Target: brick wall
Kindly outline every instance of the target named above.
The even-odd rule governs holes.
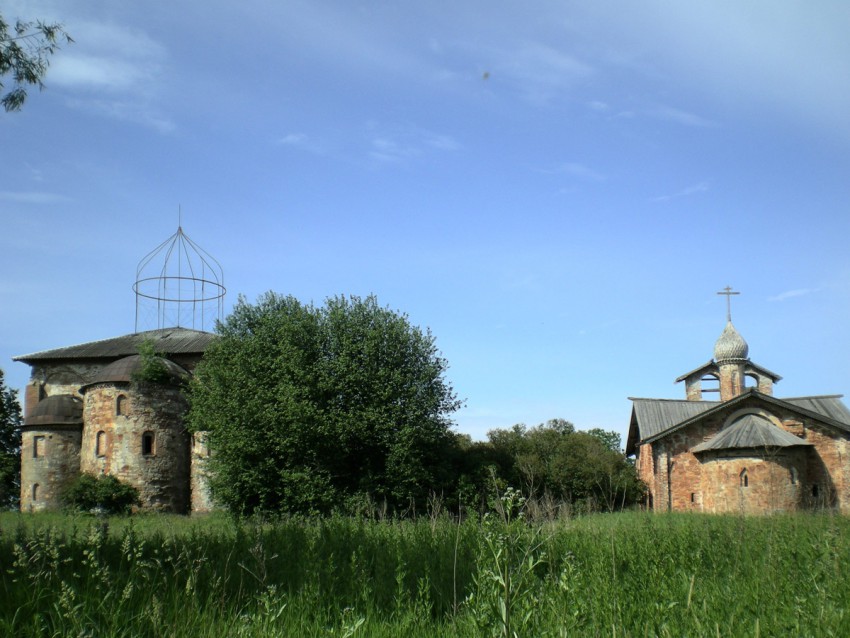
[[[722,411],[650,444],[639,447],[637,463],[638,474],[650,489],[653,510],[762,513],[826,507],[833,507],[842,512],[850,512],[850,435],[781,407],[767,406],[755,402],[747,407],[738,406]],[[735,450],[711,451],[696,455],[690,452],[692,448],[716,435],[722,427],[748,411],[759,413],[781,428],[813,445],[769,450]],[[741,473],[746,468],[748,480],[746,486],[741,485]]]

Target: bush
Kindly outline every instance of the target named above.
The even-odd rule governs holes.
[[[96,476],[89,474],[83,474],[74,481],[65,492],[64,499],[69,507],[83,512],[100,511],[107,514],[125,514],[130,512],[132,507],[141,505],[138,489],[123,482],[111,475]]]
[[[164,384],[168,382],[171,378],[165,365],[163,355],[157,351],[154,341],[150,339],[147,339],[138,345],[137,349],[141,359],[141,366],[139,370],[132,374],[132,380],[138,383],[153,383]]]

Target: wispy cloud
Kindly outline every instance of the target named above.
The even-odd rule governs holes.
[[[323,145],[306,134],[298,132],[299,133],[289,133],[277,140],[277,144],[307,152],[317,155],[324,155],[328,152]]]
[[[175,126],[159,105],[159,97],[168,55],[165,47],[142,31],[113,24],[84,21],[73,25],[74,45],[64,48],[61,56],[57,56],[50,67],[49,78],[50,85],[63,88],[71,95],[66,101],[69,106],[99,115],[143,125],[162,133],[173,131]]]
[[[425,136],[424,143],[427,146],[438,150],[451,151],[459,150],[462,146],[455,139],[447,135],[429,134]]]
[[[376,137],[371,140],[370,145],[370,157],[377,160],[387,162],[395,162],[419,156],[421,153],[421,149],[415,146],[409,144],[405,144],[396,140],[385,137]]]
[[[371,159],[388,163],[395,163],[420,157],[431,151],[436,152],[453,152],[462,148],[461,144],[450,135],[434,133],[414,126],[394,125],[383,125],[372,122],[367,127],[370,137],[368,154]]]
[[[540,169],[541,173],[553,175],[565,175],[587,181],[604,181],[607,176],[583,164],[576,162],[567,162],[558,165],[553,168]]]
[[[155,85],[162,71],[162,65],[167,57],[165,47],[139,31],[115,25],[83,22],[74,26],[75,45],[66,48],[61,56],[57,56],[50,68],[50,80],[53,84],[80,89],[108,90],[118,92],[146,93]]]
[[[562,165],[558,168],[558,172],[586,180],[595,181],[603,181],[606,177],[601,173],[596,171],[582,164],[573,162],[569,162]]]
[[[671,122],[687,126],[705,128],[714,128],[718,126],[717,123],[693,113],[668,106],[662,106],[648,111],[648,114],[654,117]]]
[[[652,198],[651,201],[656,202],[664,202],[701,193],[707,192],[709,189],[709,182],[703,181],[671,194],[662,195]]]
[[[554,96],[594,73],[593,67],[568,52],[537,42],[526,42],[514,48],[489,53],[495,61],[490,75],[495,81],[504,76],[527,99],[536,103],[546,103]]]
[[[173,132],[176,128],[175,123],[156,108],[144,103],[139,103],[132,100],[84,99],[69,99],[67,102],[69,106],[98,115],[102,115],[114,119],[139,124],[163,134]]]
[[[795,289],[789,290],[768,298],[768,301],[773,302],[780,302],[785,300],[810,294],[818,291],[820,288],[804,288],[802,289]]]
[[[51,204],[70,201],[72,200],[68,197],[54,193],[39,191],[0,191],[0,201],[4,201],[25,204]]]

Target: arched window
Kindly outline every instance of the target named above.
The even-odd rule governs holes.
[[[790,470],[790,481],[792,485],[796,485],[798,481],[798,473],[796,468],[792,467]]]
[[[45,453],[45,436],[41,435],[33,436],[33,458],[43,457]]]
[[[96,440],[95,453],[97,457],[104,457],[106,453],[106,434],[103,430],[96,433]]]
[[[32,501],[36,501],[38,500],[39,490],[40,485],[37,483],[32,485]]]
[[[129,413],[129,401],[126,395],[120,394],[116,399],[116,415],[121,416],[127,416]]]
[[[155,439],[153,431],[145,431],[142,436],[142,454],[146,456],[150,456],[155,454]]]
[[[748,473],[745,467],[741,472],[739,476],[740,483],[740,487],[745,488],[749,487]]]

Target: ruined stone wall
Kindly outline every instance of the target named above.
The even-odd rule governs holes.
[[[49,396],[65,394],[81,397],[79,390],[82,385],[92,382],[96,376],[104,366],[104,362],[79,362],[61,363],[50,362],[33,365],[30,380],[24,391],[24,415],[28,416],[40,400]]]
[[[23,428],[22,435],[21,491],[20,507],[22,511],[37,511],[57,509],[63,505],[61,498],[63,490],[79,475],[82,426],[39,426],[35,428]]]
[[[192,435],[192,446],[190,475],[191,509],[192,513],[205,513],[213,510],[214,506],[209,489],[207,464],[210,454],[207,432],[197,432]]]
[[[113,475],[139,489],[144,509],[185,513],[189,506],[189,482],[190,462],[189,437],[183,424],[183,417],[188,406],[177,387],[149,384],[99,384],[86,389],[84,408],[84,428],[81,453],[81,470],[88,473]],[[103,432],[98,450],[98,432]],[[126,397],[119,408],[119,396]],[[146,449],[146,437],[151,437]]]

